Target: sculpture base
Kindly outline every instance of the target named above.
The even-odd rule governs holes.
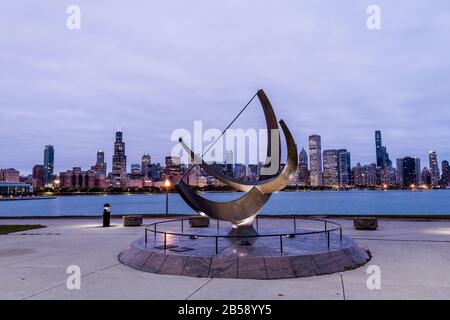
[[[269,235],[275,233],[282,233],[283,229],[269,228],[258,228],[259,237],[227,238],[214,238],[176,236],[174,235],[167,236],[164,250],[164,238],[161,234],[149,236],[146,244],[144,238],[138,239],[119,255],[119,261],[128,266],[141,271],[162,274],[197,277],[263,279],[277,279],[303,277],[340,272],[356,268],[363,265],[369,261],[371,256],[367,248],[348,237],[339,238],[339,234],[331,234],[329,242],[325,234],[299,235],[292,237],[286,236],[274,237]],[[254,235],[257,230],[247,229],[237,231]],[[213,234],[217,234],[217,228],[211,227],[207,230],[201,231],[209,231]],[[225,227],[220,234],[227,235]]]
[[[258,236],[258,233],[252,225],[248,226],[241,226],[236,228],[232,228],[228,235],[233,236],[245,237],[246,236]]]

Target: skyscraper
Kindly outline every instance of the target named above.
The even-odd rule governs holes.
[[[54,149],[52,145],[46,145],[44,151],[44,185],[50,184],[52,182],[54,170]]]
[[[380,174],[380,179],[381,185],[391,186],[395,186],[397,183],[397,178],[398,176],[397,171],[395,168],[391,167],[387,167],[383,169],[381,169]]]
[[[142,157],[141,164],[141,173],[144,178],[148,178],[151,177],[151,159],[150,155],[146,154],[145,153]]]
[[[153,181],[160,181],[161,179],[161,166],[158,162],[157,164],[151,164],[150,167],[150,176]]]
[[[345,149],[342,149],[338,150],[338,154],[339,176],[339,186],[342,187],[348,187],[351,183],[351,161],[350,152],[349,152]]]
[[[300,153],[299,153],[298,174],[298,181],[300,186],[306,186],[310,183],[309,182],[308,161],[307,154],[303,147]]]
[[[226,174],[230,176],[234,175],[233,174],[234,156],[233,151],[231,150],[226,150],[226,157],[225,161],[226,169]]]
[[[141,164],[137,163],[139,164],[131,164],[131,176],[130,174],[131,179],[140,179],[142,178],[141,169]]]
[[[382,139],[381,132],[380,130],[376,130],[375,133],[375,137],[376,155],[376,163],[378,167],[382,167],[383,166],[382,151]]]
[[[421,176],[421,172],[417,171],[420,166],[420,160],[417,158],[409,157],[409,156],[402,159],[402,167],[403,173],[402,171],[403,179],[403,186],[406,187],[410,187],[414,185],[416,186],[420,184]]]
[[[91,169],[97,174],[101,174],[104,178],[106,175],[107,169],[107,165],[105,161],[104,151],[100,150],[98,152],[97,150],[96,162],[95,167],[94,165]]]
[[[429,169],[426,167],[424,167],[421,174],[422,179],[422,183],[427,186],[430,186],[431,184],[431,177]]]
[[[309,137],[309,141],[310,163],[310,182],[311,186],[322,186],[322,160],[321,141],[321,137],[315,134],[310,136]]]
[[[375,163],[368,165],[364,165],[362,169],[363,175],[363,185],[369,187],[373,187],[377,186],[377,167]]]
[[[430,151],[429,154],[429,163],[431,179],[431,184],[433,187],[438,186],[439,186],[440,178],[440,172],[438,162],[437,155],[436,151]]]
[[[420,158],[416,158],[418,157],[414,158],[415,162],[415,168],[416,182],[415,182],[418,186],[422,185],[421,165]]]
[[[20,172],[17,170],[13,168],[10,168],[6,169],[0,169],[0,181],[9,182],[20,182]]]
[[[358,162],[355,167],[353,167],[352,171],[353,181],[353,185],[359,187],[364,186],[365,182],[364,181],[364,176],[363,169],[360,163]]]
[[[164,173],[166,177],[172,179],[172,177],[180,176],[182,174],[181,163],[181,159],[180,157],[172,156],[166,156],[165,159],[165,168]]]
[[[445,161],[442,161],[442,171],[441,182],[441,186],[444,188],[446,188],[450,186],[450,168],[449,163],[447,160],[443,160]]]
[[[116,134],[116,139],[114,145],[114,154],[112,158],[112,174],[113,178],[120,178],[121,180],[125,180],[127,172],[126,169],[125,143],[123,141],[123,136],[121,131],[117,131]]]
[[[376,155],[376,161],[377,167],[384,169],[384,168],[392,166],[392,162],[389,158],[389,154],[386,147],[382,145],[382,140],[381,131],[376,129],[375,133],[375,137]]]
[[[44,177],[45,173],[44,166],[42,165],[35,165],[32,170],[32,182],[33,188],[40,188],[44,186]]]
[[[323,185],[329,187],[339,187],[339,150],[324,150],[323,155]]]
[[[397,185],[402,186],[404,186],[403,168],[403,158],[400,158],[396,159],[397,179]]]

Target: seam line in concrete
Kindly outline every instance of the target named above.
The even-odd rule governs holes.
[[[190,295],[184,300],[188,300],[195,294],[208,284],[214,279],[212,278],[210,278],[207,282],[202,285],[197,289]]]
[[[375,238],[366,238],[356,237],[352,237],[353,239],[360,240],[379,241],[384,241],[403,242],[422,242],[441,243],[450,243],[450,241],[446,240],[430,240],[410,239],[395,239]]]
[[[345,289],[343,277],[343,275],[344,274],[340,273],[341,283],[342,286],[343,300],[346,300]]]
[[[49,291],[65,285],[67,283],[65,282],[61,284],[55,286],[41,291],[29,296],[22,299],[22,300],[26,300],[36,296],[38,295]],[[118,263],[93,271],[81,276],[81,279],[86,277],[94,273],[101,271],[103,271],[110,268],[121,264],[122,263]]]

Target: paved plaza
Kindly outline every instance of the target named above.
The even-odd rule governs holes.
[[[116,257],[144,232],[144,227],[122,227],[120,219],[112,219],[112,228],[101,228],[101,219],[30,219],[0,220],[0,224],[43,224],[46,228],[0,236],[0,299],[284,299],[450,299],[450,220],[424,221],[380,219],[378,231],[354,231],[351,219],[332,219],[344,226],[344,234],[352,237],[369,248],[373,256],[366,265],[357,269],[333,274],[310,277],[278,280],[260,280],[196,278],[155,274],[138,271],[121,264]],[[69,275],[66,271],[69,265],[78,265],[81,269],[81,289],[69,290],[65,284]],[[369,290],[367,286],[367,267],[377,265],[381,272],[381,289]],[[158,220],[146,219],[145,224]]]

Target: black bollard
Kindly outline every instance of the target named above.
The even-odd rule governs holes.
[[[103,216],[103,227],[110,227],[110,205],[109,203],[105,203],[104,205]]]

